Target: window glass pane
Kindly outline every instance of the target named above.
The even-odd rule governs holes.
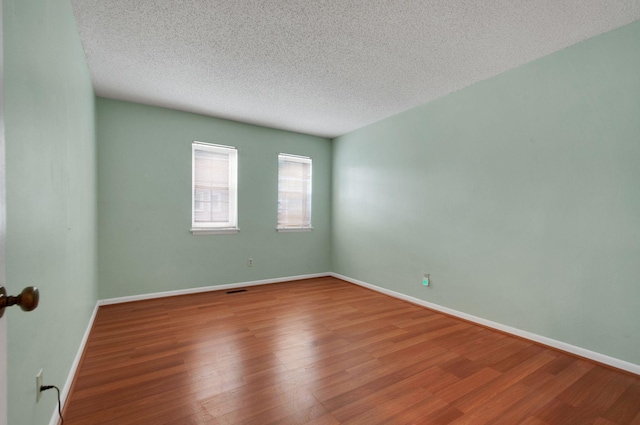
[[[311,181],[311,158],[292,156],[293,155],[279,154],[278,200],[278,228],[311,228],[311,190],[312,186]]]
[[[236,214],[237,184],[237,151],[233,148],[222,147],[213,145],[193,144],[193,197],[192,226],[206,228],[235,227],[237,222]]]

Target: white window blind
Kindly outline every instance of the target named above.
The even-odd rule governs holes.
[[[312,162],[311,158],[285,154],[278,154],[278,217],[277,230],[311,230],[312,194]]]
[[[208,144],[195,141],[192,145],[192,232],[214,230],[210,233],[228,231],[237,232],[237,148]]]

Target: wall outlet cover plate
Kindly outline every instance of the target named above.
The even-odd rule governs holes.
[[[42,385],[43,380],[42,377],[43,371],[41,368],[40,370],[36,376],[36,402],[39,402],[42,393],[40,389]]]

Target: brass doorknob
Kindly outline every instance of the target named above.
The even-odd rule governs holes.
[[[35,287],[32,286],[24,288],[22,292],[17,296],[7,296],[6,289],[2,286],[0,286],[0,317],[3,316],[5,308],[18,304],[23,311],[31,311],[37,308],[39,301],[39,290]]]

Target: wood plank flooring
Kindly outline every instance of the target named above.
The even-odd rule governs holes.
[[[640,377],[609,368],[417,306],[332,278],[316,279],[252,287],[245,292],[229,294],[221,291],[100,307],[64,413],[66,425],[130,424],[267,425],[404,424],[543,425],[582,424],[605,425],[640,425]]]

